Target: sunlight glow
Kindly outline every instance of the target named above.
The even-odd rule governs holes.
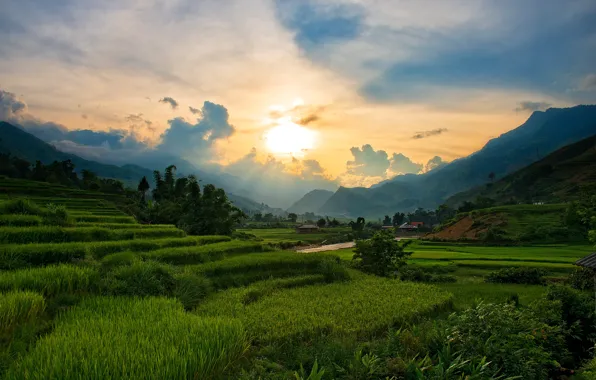
[[[264,137],[268,148],[272,153],[283,154],[302,155],[305,151],[313,148],[316,140],[315,132],[311,130],[288,121],[284,121],[284,122],[266,132]]]

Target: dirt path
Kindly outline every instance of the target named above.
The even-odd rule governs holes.
[[[345,242],[343,243],[331,244],[315,247],[311,247],[297,250],[298,253],[310,253],[330,251],[335,251],[335,250],[351,248],[355,247],[355,242]],[[418,239],[417,235],[412,237],[397,237],[396,240],[401,241],[399,240],[414,239]]]

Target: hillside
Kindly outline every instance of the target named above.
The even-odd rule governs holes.
[[[443,167],[418,176],[400,176],[380,186],[368,189],[357,188],[353,189],[342,188],[335,193],[319,211],[328,215],[347,215],[351,216],[372,215],[379,216],[398,211],[410,211],[417,207],[434,208],[452,195],[487,182],[489,173],[493,172],[499,178],[531,164],[563,146],[577,142],[593,135],[596,128],[596,106],[590,105],[559,109],[551,108],[546,111],[535,111],[526,122],[517,128],[489,141],[481,150],[461,159],[456,160]]]
[[[0,153],[10,153],[15,156],[22,158],[32,163],[38,160],[44,163],[50,163],[54,161],[58,161],[71,160],[75,165],[77,171],[85,170],[89,170],[104,178],[109,178],[121,180],[127,185],[136,187],[140,179],[145,175],[148,179],[152,179],[152,171],[135,165],[128,165],[120,166],[105,164],[94,161],[84,159],[76,155],[61,152],[51,145],[17,127],[5,122],[0,122]]]
[[[497,203],[514,202],[523,202],[528,203],[539,201],[551,203],[571,200],[576,197],[581,186],[596,182],[596,135],[576,143],[568,145],[552,153],[543,159],[513,173],[508,175],[492,184],[483,185],[464,192],[459,193],[449,198],[446,203],[454,207],[465,201],[473,201],[479,196],[493,198]]]
[[[317,211],[333,196],[334,192],[326,190],[315,189],[306,194],[300,199],[293,204],[287,211],[293,213],[299,214],[303,214],[307,212],[315,212]]]
[[[449,241],[526,242],[555,243],[559,242],[582,241],[586,238],[580,233],[576,233],[565,226],[563,221],[566,204],[553,204],[551,205],[514,205],[494,207],[460,214],[456,220],[439,231],[425,236],[424,239],[429,240]]]

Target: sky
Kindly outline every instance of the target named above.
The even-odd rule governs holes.
[[[596,8],[594,0],[451,0],[447,1],[409,0],[117,0],[0,0],[0,118],[19,124],[63,150],[102,160],[131,159],[146,151],[179,156],[200,167],[215,165],[234,175],[274,178],[282,175],[313,182],[311,187],[368,186],[401,173],[423,173],[478,150],[489,140],[523,123],[534,110],[596,103]]]

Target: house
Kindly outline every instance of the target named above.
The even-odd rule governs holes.
[[[311,233],[315,233],[319,231],[319,227],[315,225],[305,224],[307,225],[303,225],[296,227],[296,232],[300,234]]]
[[[424,225],[424,223],[422,222],[410,222],[409,224],[417,227],[418,228],[423,227]]]
[[[399,231],[405,232],[406,231],[416,231],[418,230],[418,226],[413,224],[408,224],[407,222],[405,223],[404,223],[398,227]]]

